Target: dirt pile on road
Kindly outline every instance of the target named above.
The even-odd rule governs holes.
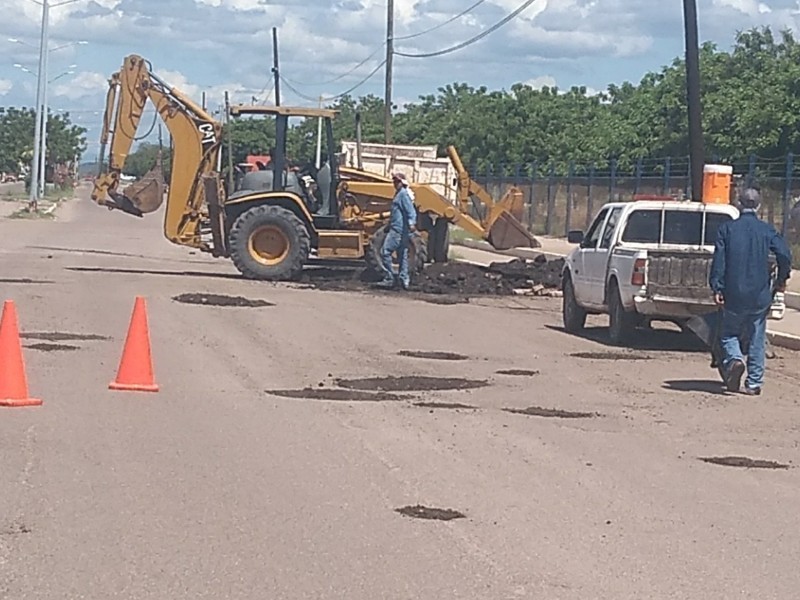
[[[463,263],[433,264],[427,267],[417,279],[414,287],[420,291],[433,294],[493,295],[511,295],[518,294],[541,295],[547,290],[561,290],[561,273],[564,263],[563,259],[548,260],[542,256],[533,261],[518,259],[508,262],[496,262],[484,267]]]

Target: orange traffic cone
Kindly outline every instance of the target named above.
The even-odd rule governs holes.
[[[154,381],[146,308],[146,304],[144,298],[137,296],[122,356],[117,375],[116,380],[109,384],[109,389],[116,390],[157,392],[160,388]]]
[[[16,308],[13,301],[7,300],[4,304],[2,316],[0,320],[0,406],[11,407],[17,407],[38,406],[43,404],[42,400],[28,397],[28,389],[20,339],[19,335]]]

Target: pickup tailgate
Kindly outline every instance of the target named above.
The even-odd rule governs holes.
[[[699,250],[648,250],[647,296],[654,300],[661,300],[684,301],[706,303],[713,303],[713,295],[709,285],[709,277],[713,253]]]

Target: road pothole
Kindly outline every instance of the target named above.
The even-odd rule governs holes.
[[[266,393],[272,395],[286,398],[316,400],[348,402],[393,402],[406,400],[407,398],[394,394],[382,392],[371,392],[343,389],[321,388],[305,388],[296,390],[267,390]]]
[[[336,385],[348,389],[397,392],[414,391],[433,391],[474,389],[489,386],[486,381],[455,378],[420,376],[389,376],[358,379],[336,379]]]
[[[477,410],[477,407],[460,403],[432,402],[415,402],[414,406],[425,408],[438,409],[448,409],[453,410],[462,409]]]
[[[56,332],[25,332],[20,335],[21,339],[34,340],[39,340],[49,342],[84,341],[102,341],[111,339],[109,337],[93,334],[85,334]]]
[[[509,376],[528,377],[533,377],[539,375],[540,371],[536,370],[516,369],[504,369],[496,371],[497,374]]]
[[[69,351],[75,351],[80,349],[79,346],[41,342],[39,343],[25,345],[25,348],[38,351],[46,352]]]
[[[457,510],[426,507],[421,505],[409,506],[395,509],[395,511],[405,516],[412,518],[430,520],[448,521],[456,519],[466,518],[467,516]]]
[[[52,284],[55,282],[48,280],[36,280],[28,278],[0,278],[0,283],[13,284]]]
[[[268,307],[274,306],[274,304],[260,299],[254,300],[239,296],[232,296],[216,294],[196,293],[188,293],[175,296],[172,299],[177,302],[187,304],[192,304],[210,306],[251,308]]]
[[[398,353],[399,356],[424,359],[432,360],[453,361],[461,361],[468,360],[469,357],[457,353],[437,351],[427,351],[403,350]]]
[[[515,409],[505,408],[503,411],[516,414],[549,418],[559,418],[572,419],[591,418],[597,415],[593,413],[567,411],[558,409],[552,409],[537,407],[530,407],[523,409]]]
[[[633,353],[619,352],[578,352],[569,355],[576,358],[595,360],[632,361],[641,360],[652,360],[652,357],[645,355]]]
[[[783,464],[777,462],[736,456],[728,456],[724,457],[701,457],[699,460],[707,463],[730,467],[745,468],[778,469],[790,469],[789,465]]]
[[[0,536],[16,536],[31,533],[31,528],[24,523],[20,522],[13,522],[7,526],[0,529]]]

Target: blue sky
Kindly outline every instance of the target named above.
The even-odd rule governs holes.
[[[199,101],[201,92],[207,91],[211,108],[218,106],[226,89],[231,92],[234,102],[250,102],[253,96],[271,102],[271,27],[279,27],[282,72],[304,97],[335,96],[360,82],[383,61],[382,45],[385,37],[386,0],[80,0],[51,9],[50,78],[60,77],[50,85],[50,107],[70,111],[75,121],[88,128],[89,154],[97,151],[98,127],[109,75],[120,68],[124,56],[135,52],[150,60],[159,76]],[[682,0],[536,0],[519,18],[470,47],[442,57],[422,59],[395,57],[395,103],[410,102],[448,83],[463,82],[492,89],[508,88],[517,81],[566,87],[585,84],[591,92],[626,80],[638,82],[648,70],[656,70],[683,52]],[[13,64],[36,71],[41,8],[34,0],[0,0],[0,51],[0,105],[33,105],[36,78]],[[764,24],[796,30],[800,22],[800,0],[698,0],[701,38],[729,48],[736,31]],[[410,54],[429,52],[449,47],[480,33],[520,5],[523,0],[486,0],[467,15],[428,34],[396,41],[397,49]],[[474,4],[476,0],[396,0],[396,37],[401,38],[432,28]],[[379,71],[353,94],[383,94],[383,69]],[[282,103],[308,105],[313,103],[283,86]],[[353,67],[371,55],[375,55],[352,73]]]

